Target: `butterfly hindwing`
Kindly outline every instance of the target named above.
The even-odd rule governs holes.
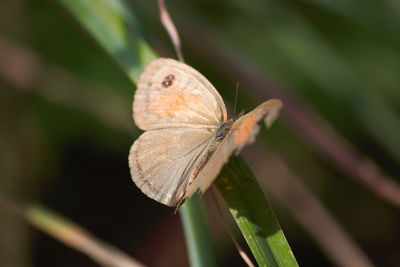
[[[183,200],[189,179],[199,163],[206,154],[210,145],[214,138],[214,134],[205,129],[181,128],[170,128],[166,129],[145,131],[134,143],[131,148],[129,158],[129,164],[132,178],[135,183],[140,189],[144,193],[149,197],[168,206],[176,206]]]

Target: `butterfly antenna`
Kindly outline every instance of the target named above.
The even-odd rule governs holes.
[[[240,246],[232,233],[229,229],[228,225],[224,217],[223,212],[221,206],[220,206],[217,198],[215,189],[215,185],[212,185],[211,190],[211,194],[215,204],[216,204],[217,209],[218,213],[221,218],[221,220],[229,235],[234,244],[240,255],[244,261],[249,267],[253,267],[255,266],[248,256],[247,255]]]
[[[237,101],[238,91],[239,83],[236,83],[236,90],[235,94],[234,107],[234,113],[233,111],[234,115],[236,113],[236,109]]]
[[[179,61],[184,62],[184,60],[181,47],[181,43],[179,35],[177,30],[167,10],[164,0],[158,0],[158,1],[160,16],[161,21],[167,32],[171,40],[176,52]]]

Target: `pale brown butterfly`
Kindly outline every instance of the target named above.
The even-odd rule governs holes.
[[[136,124],[139,128],[145,131],[134,143],[130,149],[129,162],[131,177],[140,190],[149,197],[165,205],[175,207],[181,206],[186,198],[199,190],[202,194],[211,185],[233,152],[238,153],[245,145],[253,142],[259,130],[258,122],[263,119],[268,128],[275,120],[282,105],[280,100],[272,99],[263,103],[250,112],[240,117],[236,120],[228,120],[226,108],[221,97],[213,86],[206,78],[193,68],[181,62],[172,59],[160,58],[148,64],[140,76],[138,81],[133,104],[133,117]]]

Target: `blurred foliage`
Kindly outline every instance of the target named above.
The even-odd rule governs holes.
[[[132,121],[126,121],[130,133],[99,118],[99,111],[86,107],[83,95],[96,94],[100,111],[112,112],[116,107],[99,99],[108,94],[130,100],[134,91],[129,80],[118,67],[59,5],[51,1],[15,0],[0,3],[0,36],[21,45],[41,59],[41,67],[35,66],[30,72],[41,71],[40,80],[23,87],[0,75],[1,142],[0,189],[20,198],[39,201],[89,229],[97,236],[114,244],[149,266],[187,266],[187,259],[181,227],[178,216],[172,216],[170,210],[145,197],[131,182],[126,159],[130,145],[138,133]],[[245,1],[169,0],[167,6],[182,36],[185,59],[212,81],[227,103],[233,104],[237,80],[235,75],[221,77],[212,52],[216,47],[237,59],[237,64],[256,68],[268,78],[282,85],[281,90],[300,99],[321,116],[352,145],[365,156],[373,160],[398,183],[400,175],[400,75],[400,5],[394,1],[327,1],[321,0]],[[322,201],[377,266],[397,266],[399,261],[400,219],[398,210],[353,181],[305,141],[299,133],[286,125],[284,117],[271,131],[261,131],[259,138],[269,145]],[[36,232],[28,232],[25,225],[4,210],[0,210],[0,259],[10,266],[96,266],[89,259]],[[296,223],[283,205],[272,199],[279,220],[300,265],[328,266],[332,264],[311,239]],[[151,43],[161,55],[175,57],[169,39],[159,21],[156,1],[138,1],[130,0],[129,4],[134,10]],[[209,216],[209,224],[215,236],[219,265],[241,266],[242,262],[223,232],[216,216]],[[240,83],[237,110],[252,108],[265,99],[255,99],[247,85]],[[212,40],[213,47],[206,47],[211,53],[203,53],[193,44]],[[127,118],[131,115],[130,101],[117,106],[126,110],[120,117]],[[202,40],[205,30],[209,38]],[[255,158],[246,161],[259,161],[263,159]],[[71,85],[71,90],[62,85]]]

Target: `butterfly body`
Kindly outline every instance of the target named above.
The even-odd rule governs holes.
[[[216,133],[216,134],[215,138],[222,141],[225,136],[226,136],[230,129],[233,123],[233,120],[226,122],[222,124],[221,125],[218,129]]]
[[[144,194],[168,206],[178,207],[183,203],[185,198],[189,197],[198,190],[203,192],[210,186],[229,157],[234,152],[238,152],[247,144],[252,142],[259,129],[257,122],[263,119],[269,125],[276,117],[281,106],[281,102],[277,100],[266,101],[251,112],[235,120],[228,120],[226,109],[221,97],[211,83],[198,72],[189,66],[176,60],[160,58],[148,64],[139,79],[137,89],[134,96],[133,115],[136,125],[145,132],[135,141],[130,150],[129,163],[132,179]]]

